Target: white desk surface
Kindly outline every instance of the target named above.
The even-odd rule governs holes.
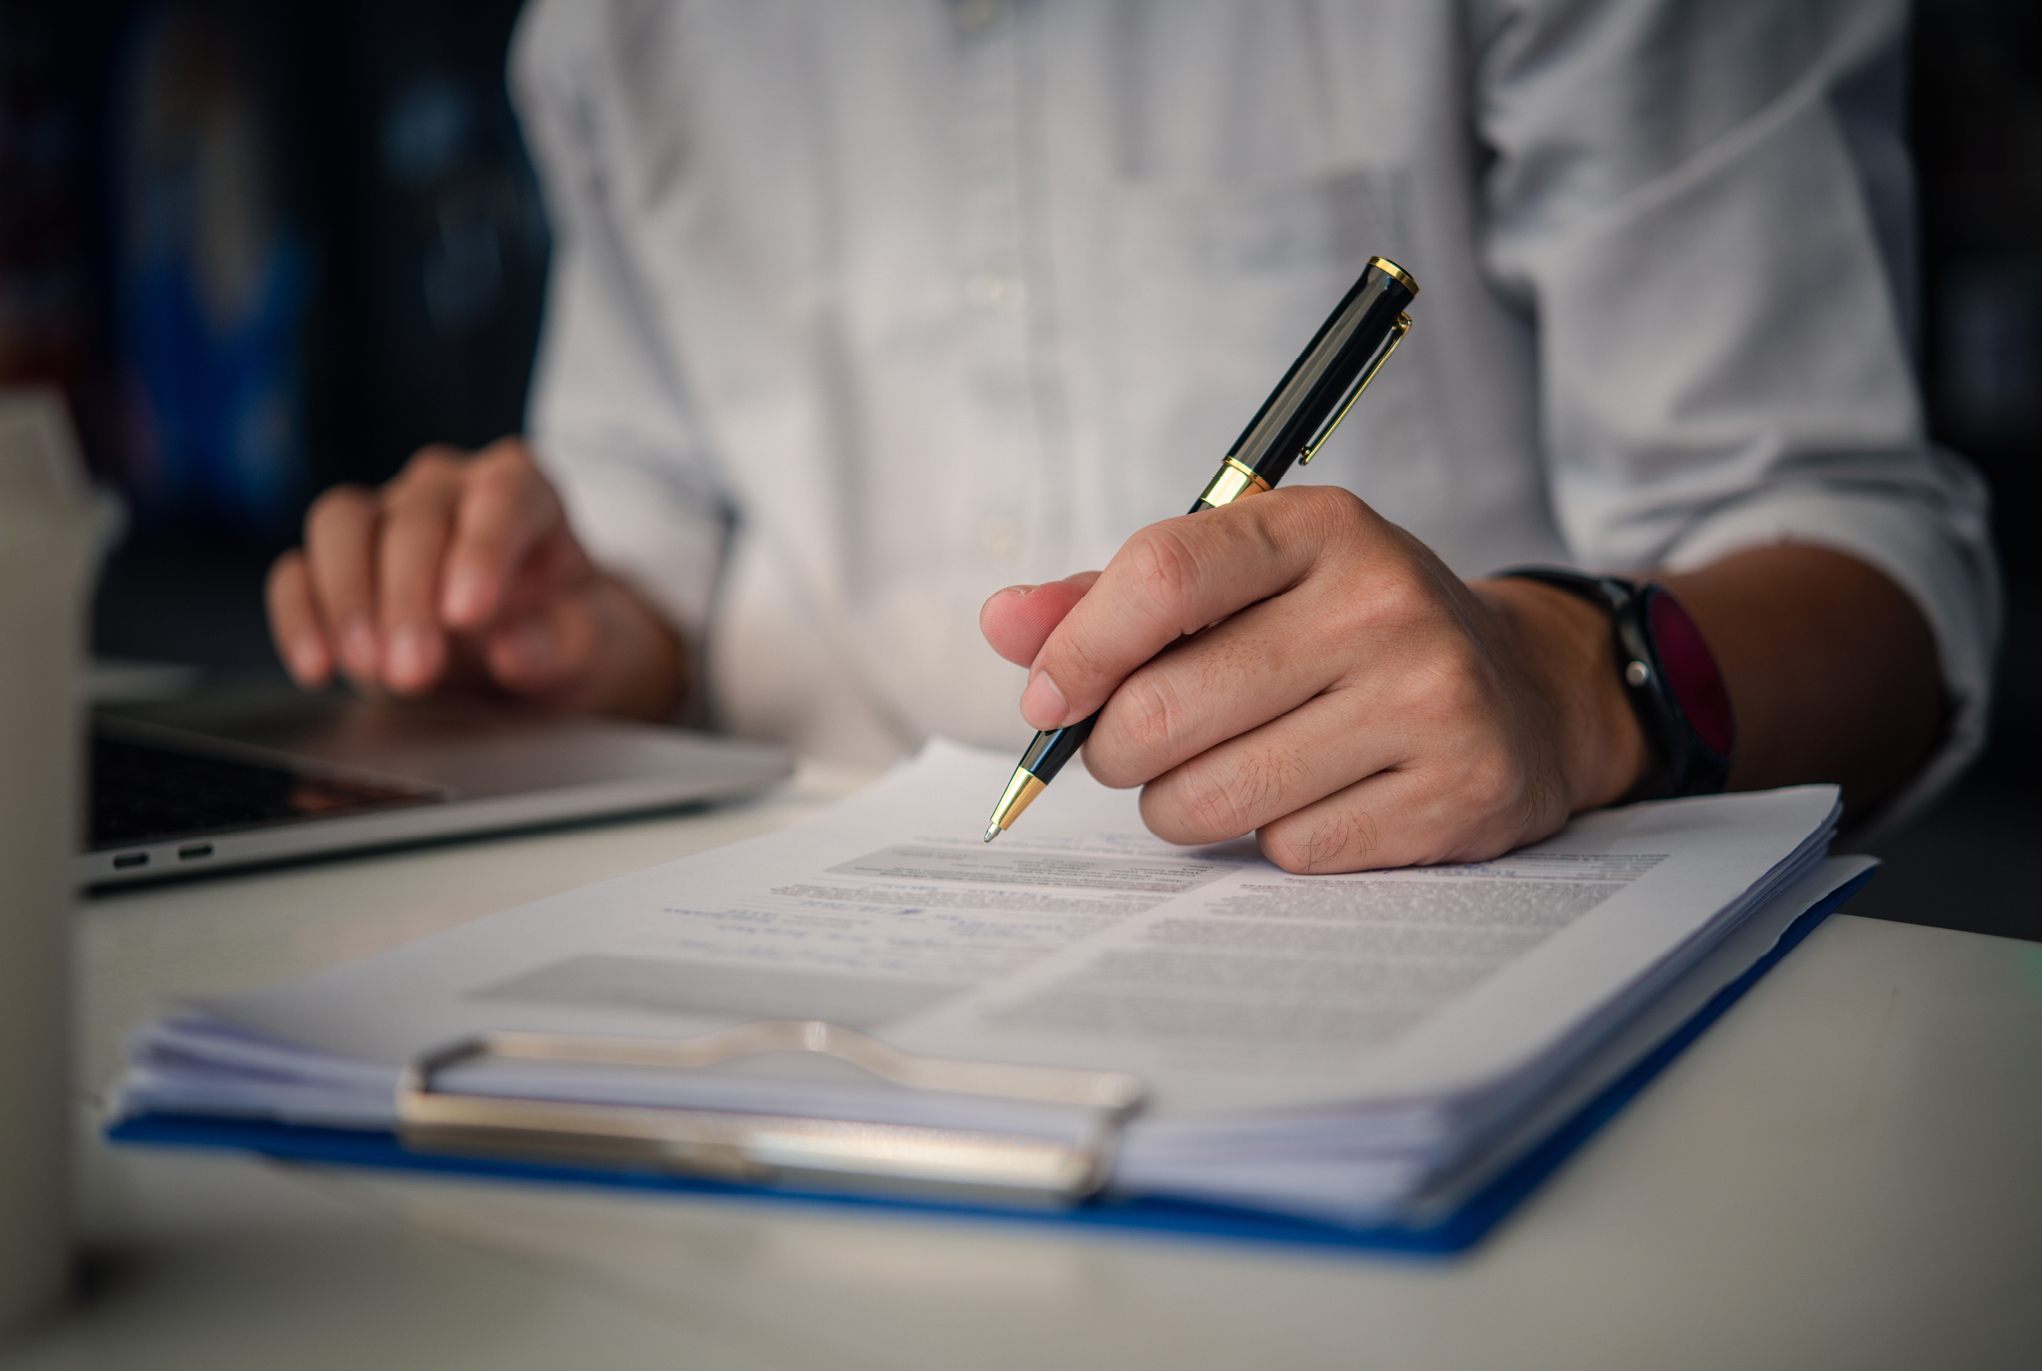
[[[811,768],[775,797],[706,814],[402,853],[98,898],[80,913],[81,1177],[97,1278],[91,1299],[0,1349],[7,1368],[434,1369],[786,1368],[1307,1367],[1485,1368],[2028,1367],[2042,1366],[2042,946],[1835,915],[1468,1257],[1450,1264],[716,1200],[647,1197],[292,1169],[232,1155],[102,1146],[83,1100],[115,1074],[122,1032],[182,996],[244,987],[361,957],[518,902],[789,822],[857,780]]]

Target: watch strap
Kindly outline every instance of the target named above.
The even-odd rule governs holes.
[[[1679,601],[1662,585],[1551,567],[1515,567],[1497,573],[1498,577],[1536,581],[1596,604],[1610,619],[1620,683],[1642,728],[1654,760],[1649,770],[1618,803],[1721,792],[1727,780],[1735,750],[1735,730],[1727,693],[1712,652]]]

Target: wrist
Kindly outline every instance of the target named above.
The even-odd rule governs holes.
[[[599,712],[657,722],[676,718],[693,685],[693,659],[679,633],[630,587],[610,576],[600,576],[592,589],[603,648],[597,660],[608,667],[588,705]]]
[[[1615,657],[1622,670],[1623,694],[1634,712],[1645,739],[1651,770],[1624,795],[1621,802],[1718,793],[1725,786],[1736,750],[1736,731],[1726,685],[1707,642],[1680,602],[1661,585],[1555,567],[1526,566],[1503,571],[1498,579],[1520,579],[1551,587],[1591,605],[1607,615]]]
[[[1532,726],[1549,728],[1570,813],[1615,804],[1633,790],[1652,767],[1652,751],[1636,712],[1624,693],[1607,615],[1592,604],[1553,587],[1527,580],[1498,579],[1478,583],[1476,589],[1504,621],[1533,696],[1543,704],[1543,718]]]

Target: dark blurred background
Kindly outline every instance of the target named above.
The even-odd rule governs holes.
[[[259,600],[263,568],[292,540],[310,495],[336,481],[381,482],[426,440],[476,445],[519,428],[544,287],[549,243],[539,193],[504,90],[503,67],[518,0],[313,0],[284,6],[253,0],[0,0],[0,383],[53,378],[69,390],[95,474],[124,493],[132,523],[102,582],[94,641],[101,654],[193,662],[224,673],[275,672]]]
[[[517,0],[303,0],[0,0],[0,384],[53,380],[69,391],[96,474],[125,495],[132,521],[98,594],[94,642],[101,655],[194,662],[220,674],[274,673],[259,594],[264,567],[291,540],[310,494],[339,479],[379,483],[427,440],[476,445],[519,428],[544,289],[548,242],[540,198],[504,91],[503,66]],[[1993,485],[2009,599],[1994,738],[1983,760],[1935,814],[1872,846],[1888,864],[1852,912],[2042,940],[2042,899],[2027,884],[2025,843],[2042,838],[2042,653],[2042,548],[2024,527],[2038,507],[2037,457],[2042,455],[2042,7],[2029,0],[1920,0],[1915,16],[1912,127],[1920,178],[1926,302],[1922,371],[1936,437],[1977,462]]]

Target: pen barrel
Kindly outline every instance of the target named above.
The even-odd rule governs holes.
[[[1096,713],[1064,728],[1040,732],[1022,757],[1019,766],[1046,783],[1077,753],[1094,728],[1098,718]]]
[[[1410,325],[1404,311],[1417,295],[1417,284],[1403,269],[1387,259],[1372,256],[1363,274],[1285,375],[1227,455],[1229,463],[1253,474],[1265,489],[1277,485],[1295,461],[1309,461]]]

